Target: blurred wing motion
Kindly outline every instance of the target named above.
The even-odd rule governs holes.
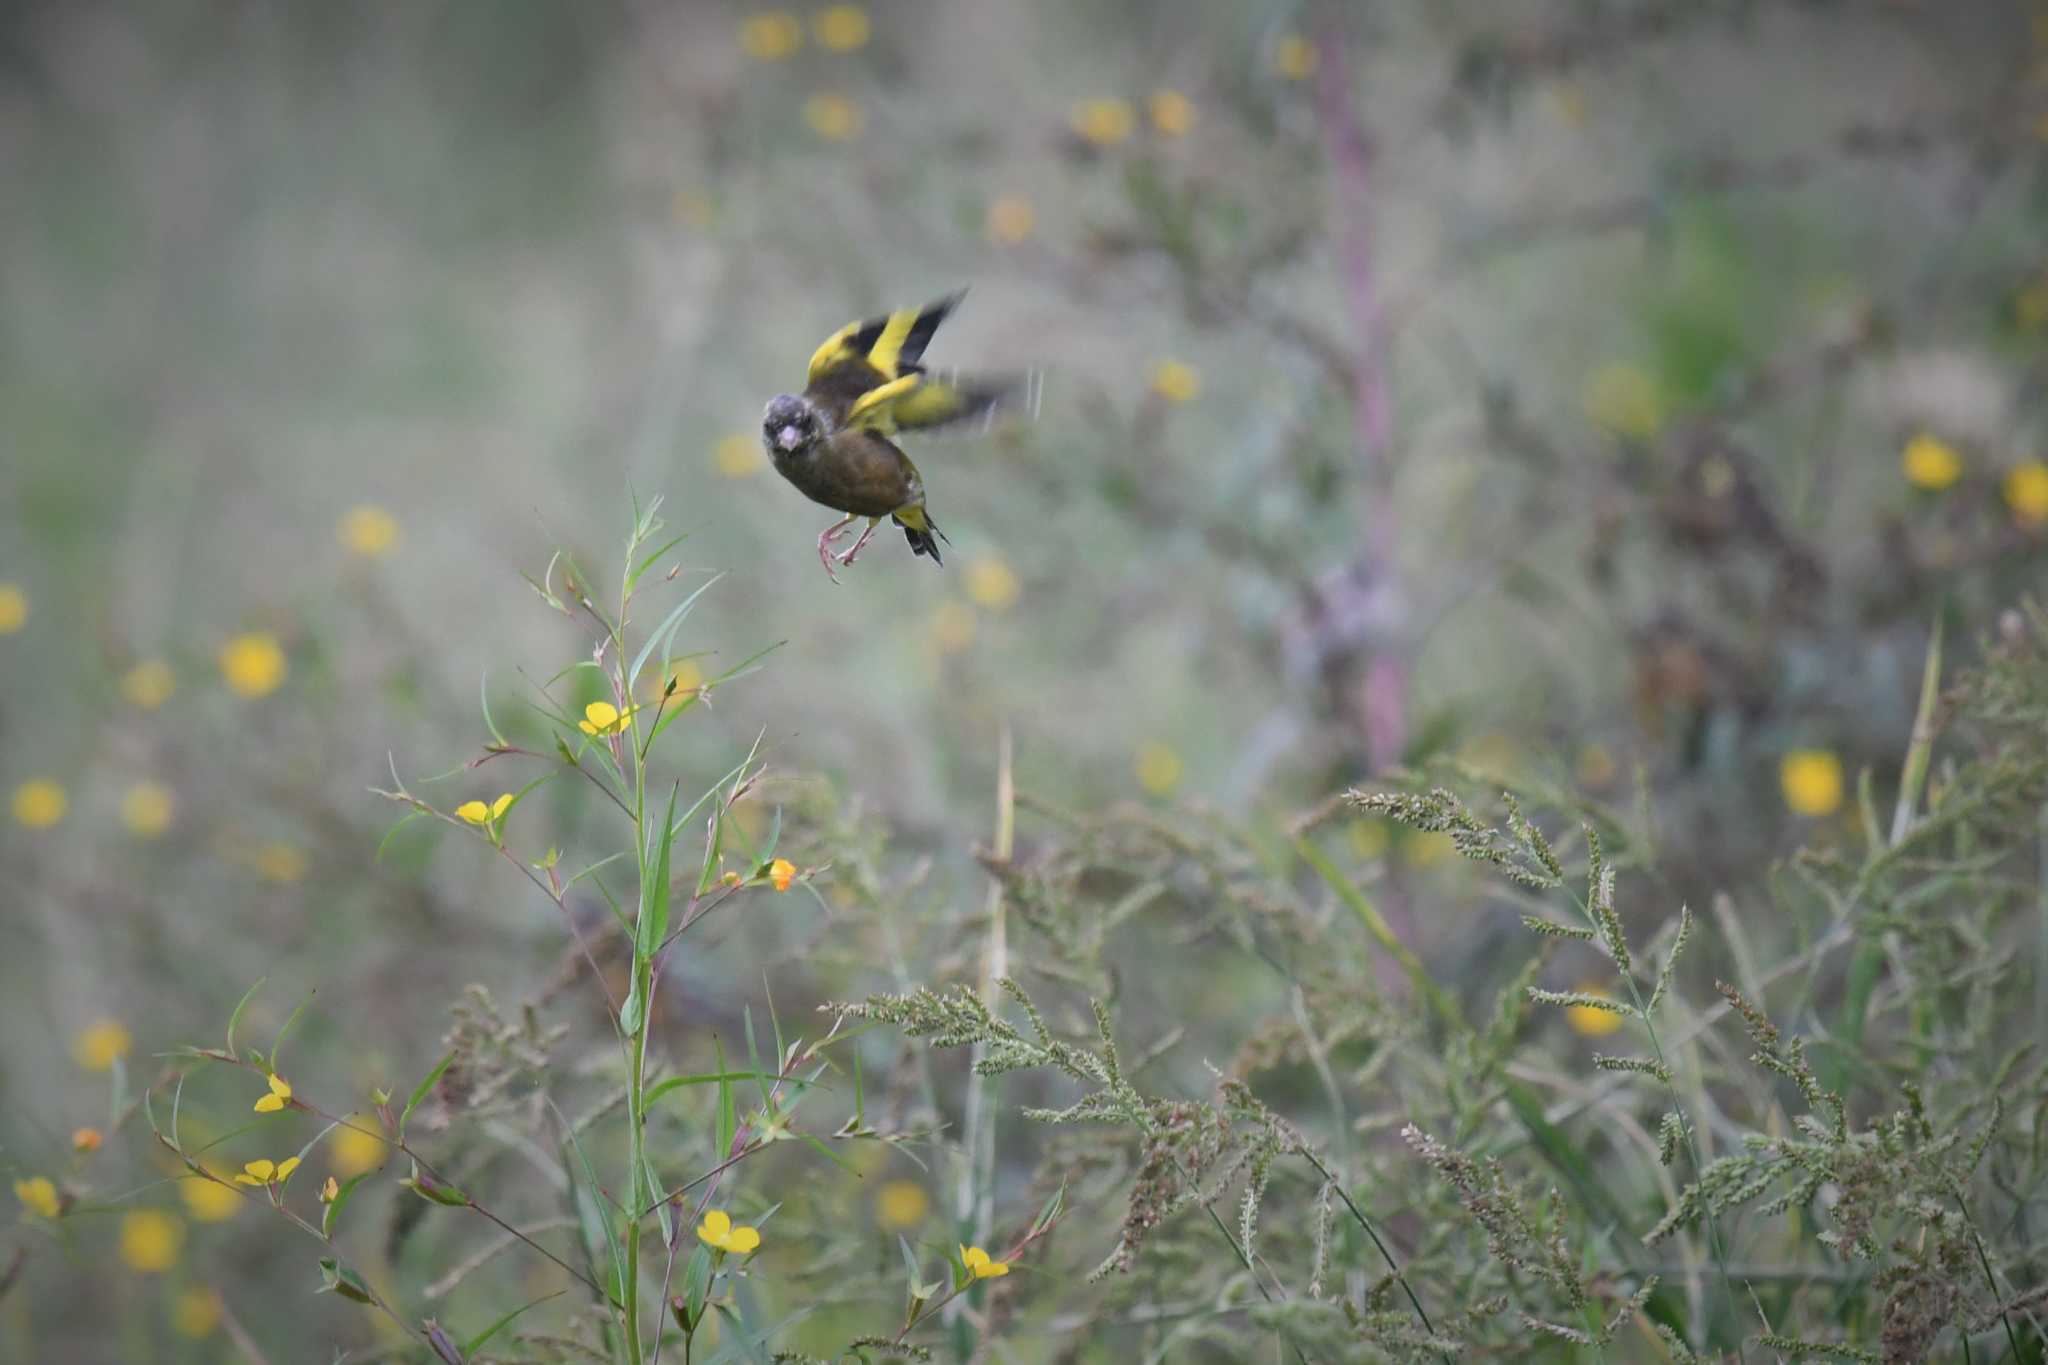
[[[826,409],[838,428],[858,428],[889,434],[899,430],[923,430],[971,420],[986,419],[1007,407],[1036,404],[1037,376],[973,376],[954,372],[932,374],[919,362],[937,329],[963,298],[962,290],[918,309],[902,310],[842,327],[817,349],[809,363],[807,396]]]

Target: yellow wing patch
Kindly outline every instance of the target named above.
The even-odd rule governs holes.
[[[861,395],[848,410],[844,425],[879,431],[885,434],[893,431],[897,425],[896,410],[898,403],[919,386],[922,376],[915,372],[896,378]]]
[[[837,365],[856,360],[867,362],[887,380],[896,380],[907,371],[913,371],[936,330],[963,296],[956,293],[920,308],[894,311],[882,317],[847,324],[832,335],[814,353],[808,366],[808,380],[814,382]]]

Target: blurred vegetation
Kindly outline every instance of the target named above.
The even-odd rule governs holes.
[[[1425,0],[1343,5],[995,4],[214,6],[16,5],[0,29],[0,867],[0,1158],[15,1200],[0,1232],[0,1359],[106,1361],[735,1359],[1216,1360],[1841,1358],[2043,1360],[2048,698],[2048,11],[2019,0]],[[832,586],[810,548],[827,517],[771,474],[757,414],[834,327],[967,285],[931,363],[1047,372],[1038,420],[911,444],[953,548],[941,572],[884,540]]]

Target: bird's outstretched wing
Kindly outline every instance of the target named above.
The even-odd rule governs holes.
[[[815,385],[843,367],[857,365],[872,369],[882,382],[894,381],[905,375],[922,373],[921,358],[937,329],[964,296],[964,289],[918,309],[899,310],[880,317],[851,323],[834,333],[816,351],[809,362],[808,381]]]
[[[1037,405],[1037,375],[967,375],[956,372],[933,373],[920,362],[935,332],[964,296],[961,290],[918,309],[901,310],[844,326],[817,349],[810,361],[807,394],[830,412],[836,427],[866,429],[886,436],[905,429],[926,429],[990,417],[1000,409]]]

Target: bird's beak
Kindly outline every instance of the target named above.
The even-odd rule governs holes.
[[[794,425],[785,425],[777,434],[776,441],[779,448],[785,452],[792,452],[802,444],[802,432]]]

